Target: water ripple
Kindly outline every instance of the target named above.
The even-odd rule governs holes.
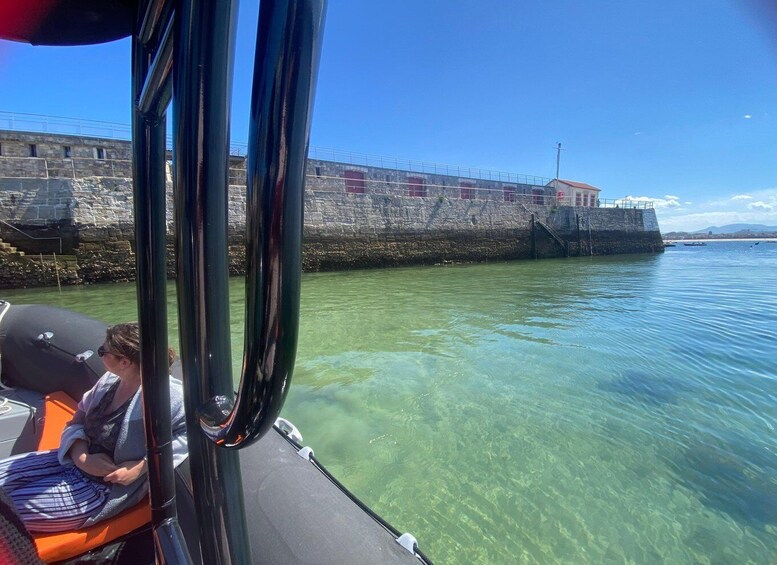
[[[678,248],[661,255],[608,257],[313,274],[304,276],[298,360],[284,415],[294,421],[318,456],[352,490],[403,531],[413,531],[425,551],[439,563],[774,563],[777,544],[777,306],[777,250],[753,249],[743,243],[711,243],[703,248]],[[21,291],[7,294],[13,301],[48,301],[115,322],[127,318],[134,307],[134,292],[117,285],[61,292]],[[239,368],[243,286],[236,280],[232,289],[235,366]]]

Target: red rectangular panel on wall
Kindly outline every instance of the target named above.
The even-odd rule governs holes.
[[[513,186],[503,186],[503,197],[505,202],[516,202],[517,187]]]
[[[407,181],[408,187],[408,196],[413,197],[426,197],[427,193],[424,180],[423,178],[415,177],[408,177]]]
[[[460,199],[475,199],[475,184],[470,182],[460,182]]]
[[[365,176],[363,172],[360,171],[344,170],[344,176],[346,184],[346,192],[350,193],[365,194]]]

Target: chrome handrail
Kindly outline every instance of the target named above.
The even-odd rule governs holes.
[[[254,72],[247,169],[246,279],[246,313],[243,367],[239,388],[234,404],[222,395],[214,396],[202,412],[200,422],[204,433],[220,446],[243,448],[258,439],[272,427],[289,389],[297,347],[302,249],[304,177],[314,88],[318,65],[324,16],[324,0],[305,0],[297,2],[262,2],[260,9]]]

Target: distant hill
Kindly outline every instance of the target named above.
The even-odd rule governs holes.
[[[730,225],[719,226],[714,226],[693,232],[692,233],[704,234],[711,233],[715,235],[724,234],[734,234],[740,232],[777,232],[777,226],[769,226],[761,224],[728,224]]]

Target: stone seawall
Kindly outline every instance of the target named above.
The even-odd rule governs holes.
[[[303,267],[307,271],[404,265],[552,257],[574,255],[658,252],[664,250],[654,210],[593,207],[557,205],[554,188],[537,184],[467,178],[309,160],[306,173]],[[63,284],[133,280],[135,255],[132,219],[133,203],[129,143],[112,140],[0,131],[0,239],[27,253],[27,257],[0,253],[0,288],[56,284],[46,261],[35,261],[35,256],[57,254],[72,257],[60,278]],[[245,227],[245,160],[234,156],[230,164],[229,211],[229,272],[234,275],[244,272],[243,232]],[[167,211],[168,227],[168,275],[174,276],[172,186],[168,181]],[[356,174],[358,181],[345,179]]]

